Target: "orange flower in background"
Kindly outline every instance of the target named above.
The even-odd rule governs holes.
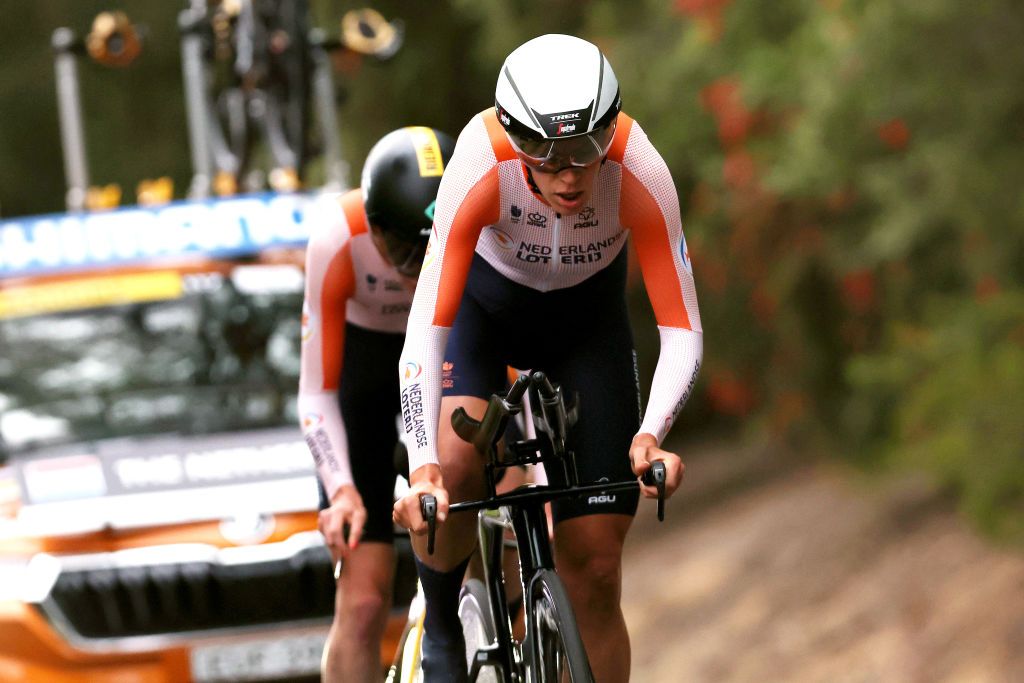
[[[723,28],[723,11],[732,0],[675,0],[674,7],[678,13],[702,22],[710,31],[712,41],[716,41],[720,38]]]
[[[979,302],[983,302],[990,299],[1001,291],[1001,287],[997,279],[991,275],[985,275],[979,279],[975,286],[975,300]]]
[[[820,226],[814,225],[809,225],[798,229],[790,236],[791,245],[793,250],[807,254],[814,254],[822,250],[825,244],[824,235]]]
[[[893,150],[899,151],[905,149],[909,143],[910,135],[910,129],[902,118],[893,118],[877,127],[876,132],[879,139],[888,147]]]
[[[843,299],[850,310],[858,314],[863,314],[869,312],[875,307],[877,298],[875,277],[873,272],[868,268],[850,272],[843,276],[841,287]]]
[[[835,190],[827,195],[825,199],[826,207],[831,211],[838,214],[846,211],[852,207],[856,202],[857,198],[857,191],[851,187],[847,187]]]
[[[732,77],[726,77],[717,80],[702,89],[700,97],[703,106],[712,113],[718,124],[718,133],[720,141],[724,147],[731,148],[742,144],[747,139],[756,120],[756,115],[743,104],[739,81]]]
[[[771,327],[775,320],[778,308],[778,303],[775,297],[761,289],[756,289],[750,293],[749,307],[755,318],[762,326],[767,329]]]
[[[710,372],[707,393],[712,408],[719,413],[740,417],[746,416],[751,412],[755,405],[754,391],[749,380],[739,378],[731,370],[719,370]]]
[[[711,112],[717,114],[725,110],[737,96],[739,84],[735,77],[723,77],[706,86],[702,89],[700,94],[702,105]]]
[[[704,181],[702,181],[697,184],[692,193],[690,199],[690,209],[696,216],[705,216],[714,213],[717,207],[717,199],[710,184]]]
[[[723,163],[723,179],[727,186],[735,190],[748,190],[753,187],[756,176],[756,166],[752,155],[747,151],[740,149],[736,149],[727,153]]]
[[[725,266],[720,260],[716,260],[710,257],[706,257],[700,261],[699,268],[695,268],[695,277],[701,290],[707,289],[711,294],[720,295],[724,293],[728,284],[729,279],[727,270]]]

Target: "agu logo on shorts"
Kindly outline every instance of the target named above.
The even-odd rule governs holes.
[[[304,430],[310,430],[314,429],[322,424],[324,419],[322,414],[311,412],[305,414],[302,419],[302,425]]]
[[[606,493],[601,493],[598,495],[592,495],[588,497],[587,502],[588,505],[615,503],[616,499],[616,495],[610,495]],[[597,481],[600,482],[607,482],[609,481],[608,477],[603,477]]]
[[[421,177],[438,177],[442,175],[444,170],[444,164],[439,143],[433,130],[428,127],[407,127],[406,129],[410,134],[416,153]]]
[[[405,365],[403,376],[405,381],[411,381],[416,379],[422,374],[422,367],[417,363],[413,361],[408,361]]]

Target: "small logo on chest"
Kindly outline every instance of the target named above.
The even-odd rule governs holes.
[[[573,224],[573,228],[577,229],[595,227],[599,226],[599,220],[595,219],[595,208],[587,206],[578,215],[578,221]]]

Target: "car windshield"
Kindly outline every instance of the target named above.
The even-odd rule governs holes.
[[[151,289],[120,297],[139,301],[105,306],[49,305],[45,313],[5,312],[0,306],[0,458],[44,447],[112,438],[167,434],[187,435],[297,424],[295,402],[298,378],[303,273],[295,265],[221,265],[187,273],[166,270],[164,276],[176,285],[154,296]],[[74,297],[97,280],[61,283],[63,297]]]

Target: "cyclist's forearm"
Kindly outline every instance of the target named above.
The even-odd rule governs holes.
[[[659,326],[661,342],[661,349],[652,384],[649,403],[639,433],[649,433],[654,435],[660,444],[690,396],[700,368],[702,359],[702,333],[686,329]]]
[[[299,392],[297,404],[300,421],[307,445],[314,459],[319,477],[330,500],[341,486],[353,483],[348,450],[347,438],[336,392],[330,391],[321,393]]]
[[[410,325],[400,363],[399,372],[401,391],[401,415],[408,448],[410,473],[427,463],[438,463],[437,438],[442,386],[441,375],[444,351],[450,328],[435,325],[415,326]]]

